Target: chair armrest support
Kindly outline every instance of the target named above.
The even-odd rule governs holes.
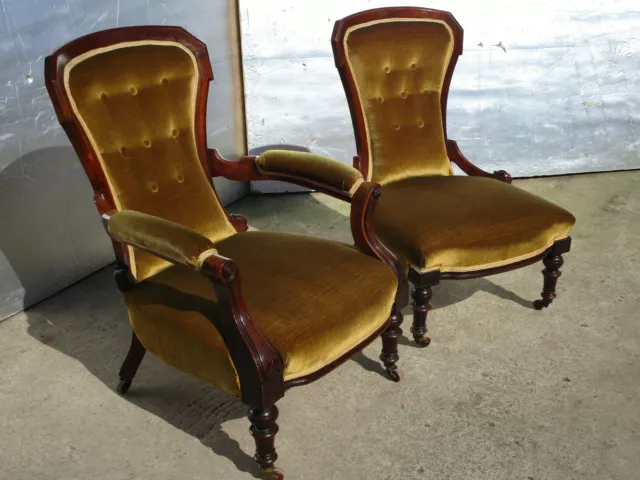
[[[358,186],[363,182],[362,175],[355,169],[334,159],[309,153],[279,150],[270,150],[259,156],[244,156],[238,162],[225,160],[215,149],[209,149],[209,158],[213,175],[239,181],[275,180],[288,182],[312,189],[346,201],[350,200]]]
[[[255,161],[257,156],[243,156],[239,161],[230,161],[221,156],[217,149],[208,149],[208,158],[213,177],[221,176],[231,180],[249,182],[247,181],[268,180],[258,170]]]
[[[212,171],[227,178],[239,180],[283,180],[313,189],[351,203],[350,223],[355,244],[362,252],[377,258],[390,266],[401,282],[403,270],[394,255],[381,243],[373,232],[372,219],[374,209],[381,192],[381,187],[377,184],[365,181],[359,171],[352,167],[330,158],[302,152],[271,150],[257,157],[244,157],[238,162],[231,162],[223,159],[216,150],[211,150]]]
[[[271,178],[302,183],[316,189],[339,196],[346,196],[350,198],[364,180],[361,173],[352,167],[331,158],[311,153],[279,150],[269,150],[256,158],[255,162],[259,172]]]
[[[184,265],[206,276],[212,283],[217,295],[221,318],[209,319],[219,332],[227,348],[240,379],[241,398],[244,402],[257,408],[267,408],[284,395],[284,364],[280,354],[252,321],[242,293],[239,269],[233,260],[220,256],[210,241],[201,234],[183,226],[154,216],[132,211],[108,212],[103,216],[109,235],[116,241],[139,248],[175,264]]]
[[[448,156],[450,160],[463,170],[463,172],[470,176],[478,176],[496,179],[508,183],[512,183],[512,178],[510,174],[504,170],[499,170],[492,173],[487,172],[481,169],[469,161],[460,150],[456,142],[452,140],[446,140],[446,147]]]
[[[239,269],[236,263],[229,259],[212,253],[202,261],[202,272],[212,281],[224,318],[219,331],[229,351],[240,380],[241,398],[244,403],[264,410],[268,408],[284,395],[284,363],[280,354],[252,320],[242,293]]]
[[[377,258],[388,265],[394,272],[400,285],[403,282],[404,270],[395,256],[383,245],[375,234],[372,221],[373,215],[377,201],[383,192],[379,184],[368,182],[363,182],[353,196],[350,217],[350,224],[352,233],[356,247],[364,253]]]

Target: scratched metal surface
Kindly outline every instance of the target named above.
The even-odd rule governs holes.
[[[244,153],[243,126],[236,25],[237,11],[233,0],[46,0],[0,0],[0,320],[34,303],[113,261],[112,249],[93,206],[91,189],[79,162],[58,122],[44,86],[43,75],[43,58],[60,45],[90,32],[121,26],[148,24],[170,24],[183,26],[208,45],[216,79],[211,90],[208,123],[209,145],[217,147],[226,157],[237,158]],[[215,179],[219,194],[226,203],[244,195],[249,190],[247,185]]]
[[[464,53],[459,62],[452,82],[448,113],[449,137],[457,140],[468,158],[487,170],[506,169],[516,176],[531,176],[635,168],[640,168],[640,4],[637,0],[534,0],[523,2],[508,0],[448,0],[444,1],[413,1],[414,5],[452,11],[465,30]],[[330,37],[335,20],[355,12],[376,7],[407,4],[402,0],[367,0],[307,2],[303,4],[289,0],[240,0],[249,144],[254,145],[285,142],[307,146],[316,152],[332,156],[348,163],[355,152],[353,134],[343,90],[332,60]]]

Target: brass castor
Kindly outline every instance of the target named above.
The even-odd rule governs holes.
[[[263,474],[262,477],[266,480],[284,480],[284,472],[280,469],[275,467],[271,467],[263,470]]]
[[[132,382],[131,380],[122,380],[122,378],[116,388],[116,390],[119,394],[124,395],[128,391],[131,386]]]
[[[423,336],[414,337],[414,341],[418,347],[422,347],[423,348],[429,346],[431,342],[431,338],[425,335]]]
[[[396,382],[396,383],[401,381],[404,377],[403,373],[400,369],[396,368],[387,368],[386,370],[387,374],[392,381]]]

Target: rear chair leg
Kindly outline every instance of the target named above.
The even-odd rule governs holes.
[[[556,297],[556,287],[557,281],[561,274],[559,269],[563,266],[564,262],[562,255],[553,251],[552,251],[542,260],[546,268],[542,271],[544,278],[544,284],[542,294],[541,292],[542,299],[536,300],[533,305],[537,311],[549,306]]]
[[[399,359],[398,351],[397,347],[398,343],[398,338],[402,333],[401,325],[403,321],[403,316],[397,306],[394,302],[390,317],[391,321],[381,336],[383,346],[380,358],[386,369],[387,374],[393,381],[398,382],[403,379],[403,373],[398,368],[396,364]]]
[[[427,347],[431,342],[430,337],[426,335],[427,331],[427,315],[431,308],[430,302],[433,295],[432,286],[428,284],[414,287],[411,292],[413,301],[412,305],[413,313],[413,323],[410,330],[417,345],[421,347]]]
[[[274,480],[279,480],[284,479],[284,474],[279,470],[274,468],[274,464],[278,457],[274,445],[275,437],[278,432],[279,428],[276,422],[279,413],[277,407],[274,405],[265,410],[256,408],[249,408],[248,413],[248,418],[251,423],[250,432],[254,438],[256,447],[254,458],[267,477]]]
[[[133,379],[145,355],[146,350],[139,340],[134,331],[132,335],[131,345],[128,353],[123,363],[119,372],[120,381],[116,389],[118,393],[125,394],[129,389]]]

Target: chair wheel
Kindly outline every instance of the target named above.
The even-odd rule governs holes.
[[[129,389],[133,381],[129,380],[121,380],[118,385],[117,384],[116,390],[119,394],[124,395]]]
[[[263,473],[262,477],[266,480],[284,480],[284,473],[282,470],[278,468],[273,467],[262,471],[264,472]]]
[[[392,381],[396,382],[396,383],[401,381],[404,377],[404,376],[403,372],[399,369],[395,368],[396,369],[388,369],[386,370],[389,377]]]
[[[425,335],[426,336],[422,336],[415,338],[414,339],[414,340],[417,346],[423,348],[429,346],[431,342],[431,338],[430,337]]]

